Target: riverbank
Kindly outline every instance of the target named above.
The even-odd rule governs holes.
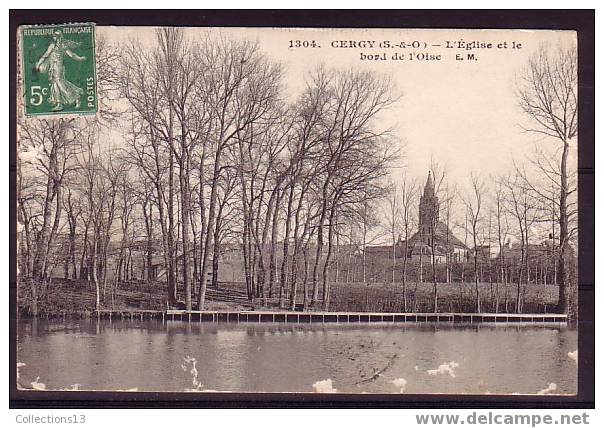
[[[333,283],[331,287],[330,311],[337,312],[405,313],[410,312],[424,313],[433,312],[433,285],[428,283],[407,283],[404,294],[402,284],[389,284]],[[85,281],[76,280],[54,279],[46,286],[38,286],[38,313],[42,315],[55,316],[75,315],[80,317],[91,316],[96,309],[96,293],[94,288]],[[115,290],[110,285],[101,290],[101,308],[117,311],[145,310],[166,311],[166,285],[158,282],[132,281],[120,284]],[[258,298],[252,302],[248,300],[245,291],[245,283],[219,283],[217,287],[208,287],[206,310],[211,311],[260,311],[264,310],[286,312],[286,308],[279,308],[278,296],[264,299]],[[439,313],[475,313],[475,293],[474,284],[468,283],[438,284]],[[480,284],[481,312],[515,312],[516,285],[508,285]],[[522,313],[551,313],[557,303],[557,286],[530,284],[521,288],[522,302]],[[31,315],[31,283],[24,281],[18,288],[19,313],[24,316]],[[304,296],[300,295],[296,301],[301,302]]]
[[[559,314],[522,314],[488,313],[384,313],[318,311],[312,312],[272,311],[233,311],[226,310],[210,311],[206,310],[202,311],[171,310],[163,311],[144,311],[99,310],[94,313],[98,319],[121,320],[150,320],[198,322],[250,323],[280,323],[301,324],[326,323],[349,324],[359,323],[363,324],[388,323],[421,323],[456,324],[528,324],[532,325],[547,324],[563,325],[567,323],[567,315]]]

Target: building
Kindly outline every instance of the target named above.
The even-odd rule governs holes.
[[[239,244],[235,243],[225,243],[221,245],[218,261],[217,282],[243,282],[245,279],[243,253]],[[156,255],[153,259],[152,266],[154,278],[158,280],[165,280],[167,273],[164,257],[160,255]],[[208,282],[212,280],[214,266],[213,259],[213,254],[209,254],[206,276]],[[182,267],[183,257],[182,251],[180,249],[176,259],[177,265],[177,271]],[[192,248],[189,251],[189,263],[194,263],[194,252]],[[180,280],[182,273],[177,272]]]
[[[467,261],[469,257],[469,248],[453,234],[444,222],[440,221],[440,203],[435,191],[434,181],[430,171],[419,202],[419,220],[418,229],[409,239],[407,244],[399,237],[395,250],[397,260],[406,257],[412,260],[418,260],[422,259],[430,263],[434,254],[435,263],[444,263],[449,256],[450,261],[457,262]],[[392,258],[393,246],[366,247],[367,256]]]

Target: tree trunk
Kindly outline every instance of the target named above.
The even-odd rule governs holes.
[[[475,286],[476,312],[479,313],[481,312],[481,303],[479,287],[478,266],[478,260],[477,241],[476,237],[478,232],[474,226],[472,233],[473,233],[474,255],[474,274]]]
[[[569,313],[569,309],[574,310],[574,302],[572,303],[573,308],[569,308],[569,302],[571,293],[568,292],[569,277],[566,257],[568,241],[568,222],[567,205],[568,187],[567,162],[569,147],[568,141],[564,140],[560,166],[561,180],[559,214],[559,241],[558,258],[557,262],[558,266],[557,278],[558,292],[558,298],[557,313]]]
[[[336,211],[337,198],[333,203],[330,214],[329,220],[328,243],[328,249],[325,261],[323,268],[323,293],[322,297],[323,303],[323,309],[327,311],[329,308],[329,286],[328,271],[333,251],[334,220]]]
[[[406,281],[407,283],[407,272],[408,256],[409,246],[408,242],[409,238],[408,233],[408,228],[406,224],[405,229],[405,252],[403,255],[403,263],[402,282],[403,304],[403,311],[406,312],[407,310]]]
[[[524,264],[525,250],[524,245],[524,241],[523,239],[521,250],[521,257],[518,276],[517,281],[516,306],[516,313],[520,313],[521,311],[521,286]]]
[[[189,200],[190,196],[188,178],[189,169],[188,168],[188,155],[183,143],[181,144],[182,150],[180,160],[179,176],[180,182],[181,195],[180,199],[181,203],[182,251],[182,270],[183,284],[185,292],[185,304],[187,312],[192,310],[192,291],[190,273],[190,258],[189,233],[190,207]]]
[[[284,193],[277,186],[275,190],[277,192],[275,208],[273,212],[271,230],[271,239],[269,257],[269,298],[272,298],[273,289],[276,278],[276,259],[277,237],[280,204]],[[281,285],[279,295],[280,303],[282,296],[282,287]]]
[[[215,155],[212,185],[210,197],[210,203],[208,215],[208,219],[205,233],[206,239],[202,256],[201,277],[201,283],[200,292],[198,298],[198,306],[200,311],[204,311],[207,285],[205,279],[207,274],[208,254],[212,244],[215,219],[215,215],[217,199],[217,190],[222,158],[222,151],[224,142],[221,140],[224,138],[223,133],[221,133],[217,150]]]
[[[433,293],[433,309],[435,313],[438,312],[438,287],[436,275],[436,253],[435,236],[436,224],[433,220],[431,235],[430,240],[431,238],[432,260],[432,271]]]
[[[212,277],[211,284],[212,282],[212,287],[217,288],[218,284],[219,265],[220,255],[221,248],[220,241],[218,234],[215,234],[214,241],[213,249],[212,268]]]
[[[51,238],[51,230],[52,204],[56,197],[59,184],[54,178],[49,175],[47,179],[46,190],[46,195],[44,200],[42,225],[37,236],[36,249],[33,266],[33,270],[32,274],[35,279],[44,279],[46,271],[46,266],[48,254],[48,249]],[[49,171],[55,174],[56,166],[56,152],[54,149],[49,156]]]
[[[291,224],[292,209],[293,205],[295,187],[294,182],[290,183],[290,188],[286,212],[285,225],[285,232],[283,242],[283,250],[281,267],[280,278],[279,307],[283,307],[284,290],[288,275],[287,268],[289,253],[289,244]],[[295,294],[292,294],[290,300],[290,306],[295,305],[291,302],[295,300]]]
[[[323,230],[327,212],[327,184],[324,184],[323,193],[321,213],[318,225],[317,226],[317,245],[315,254],[315,258],[312,275],[312,291],[311,306],[317,305],[318,297],[318,268],[323,252]]]
[[[298,265],[298,257],[303,237],[299,235],[300,221],[300,216],[303,204],[306,188],[303,184],[298,201],[295,213],[294,230],[293,237],[294,235],[294,251],[290,262],[291,264],[291,276],[290,305],[291,311],[295,309],[297,289]],[[306,302],[304,299],[304,307],[306,306]],[[311,217],[307,217],[307,219]]]

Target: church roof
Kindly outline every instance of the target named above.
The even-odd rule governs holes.
[[[438,221],[436,224],[435,233],[435,237],[434,235],[436,245],[446,246],[447,240],[447,232],[448,234],[448,243],[450,247],[455,247],[463,249],[468,249],[468,247],[452,233],[452,231],[448,229],[445,223]],[[419,232],[417,232],[410,238],[410,242],[421,241],[420,239]]]

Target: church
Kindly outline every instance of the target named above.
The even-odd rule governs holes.
[[[468,247],[452,233],[445,223],[440,220],[440,208],[439,199],[435,191],[434,180],[430,171],[420,199],[419,208],[419,221],[418,230],[409,240],[407,257],[414,260],[419,260],[421,256],[431,260],[433,250],[436,263],[441,263],[445,262],[448,254],[452,262],[467,261],[469,254]],[[399,244],[405,249],[405,242],[400,240]]]
[[[432,259],[433,250],[435,263],[445,263],[449,254],[450,262],[463,262],[468,260],[469,254],[469,249],[463,242],[454,235],[444,222],[440,220],[440,205],[438,196],[436,195],[434,181],[431,172],[429,172],[419,203],[418,230],[410,237],[407,245],[400,235],[395,249],[397,259],[406,258],[419,261],[420,259],[429,264]],[[369,255],[392,258],[392,246],[373,246],[366,249]]]

